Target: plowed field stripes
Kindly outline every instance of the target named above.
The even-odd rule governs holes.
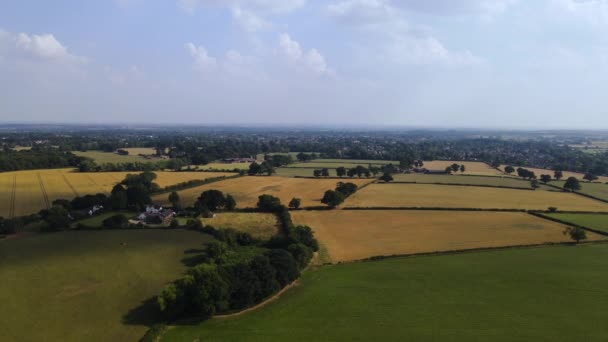
[[[43,196],[44,201],[47,209],[48,209],[52,206],[50,206],[50,202],[40,173],[37,173],[37,178],[38,176],[39,183]]]
[[[13,218],[15,215],[16,192],[17,184],[16,186],[17,177],[15,174],[13,177],[10,202],[9,211],[9,218]]]
[[[65,174],[62,174],[62,176],[65,182],[72,191],[75,196],[78,197],[79,195],[75,188],[74,187],[69,181]]]

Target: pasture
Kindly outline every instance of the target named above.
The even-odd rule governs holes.
[[[345,160],[341,162],[321,162],[315,161],[298,163],[290,164],[283,168],[299,168],[320,169],[324,168],[335,169],[339,167],[343,167],[347,169],[354,168],[358,166],[362,166],[366,168],[370,165],[380,167],[386,164],[382,163],[376,163],[373,161],[365,161],[365,163],[358,163]],[[393,164],[398,166],[398,164]]]
[[[603,199],[608,201],[608,184],[600,183],[581,182],[581,189],[576,192],[578,192],[592,196],[598,198]],[[565,181],[553,181],[548,184],[554,185],[559,187],[563,187]]]
[[[76,231],[34,235],[0,242],[0,317],[0,341],[136,341],[146,332],[148,322],[154,321],[153,311],[139,310],[142,303],[158,294],[165,284],[181,276],[185,269],[182,260],[189,257],[187,251],[200,248],[210,237],[197,232],[182,230],[130,230],[126,231]]]
[[[263,194],[268,194],[280,198],[282,203],[287,205],[294,196],[302,199],[301,207],[318,206],[323,205],[320,201],[325,191],[331,189],[333,190],[339,180],[333,179],[311,179],[297,178],[258,176],[247,176],[226,180],[184,190],[178,192],[183,205],[192,205],[204,190],[217,189],[227,194],[231,194],[235,198],[238,208],[252,208],[256,206],[259,196]],[[162,203],[168,203],[167,195],[161,196],[155,196],[152,200]],[[360,186],[371,181],[364,179],[350,179],[349,181],[354,183]]]
[[[542,215],[558,219],[562,221],[570,223],[608,233],[608,215],[596,214],[588,214],[566,213],[547,213]]]
[[[538,168],[521,167],[534,172],[537,177],[540,177],[540,175],[545,174],[550,175],[552,178],[554,175],[554,170]],[[562,171],[564,180],[570,177],[574,177],[580,180],[583,180],[584,174],[582,173],[572,172],[566,171]],[[599,176],[597,181],[605,183],[608,182],[608,177],[603,176]],[[501,165],[500,168],[502,171],[508,165]],[[511,175],[517,177],[517,172],[515,172]],[[517,171],[518,166],[513,166]]]
[[[399,165],[399,161],[381,160],[368,160],[346,159],[315,159],[309,163],[320,163],[327,164],[325,163],[336,164],[350,164],[366,166],[370,164],[375,165],[389,165],[387,164]]]
[[[526,189],[532,189],[530,182],[523,180],[510,177],[502,177],[498,176],[494,177],[486,176],[473,176],[447,175],[430,175],[424,174],[412,173],[410,174],[394,174],[393,177],[395,182],[413,182],[421,184],[437,184],[435,183],[448,184],[474,185],[503,187],[510,187]]]
[[[531,248],[468,253],[456,255],[424,256],[327,266],[313,271],[305,272],[298,285],[289,290],[276,300],[257,310],[229,318],[217,318],[198,324],[177,326],[169,330],[161,341],[436,341],[559,342],[608,340],[608,327],[605,323],[608,305],[608,273],[604,272],[608,264],[608,245],[590,245]]]
[[[539,244],[551,242],[566,242],[570,239],[562,234],[566,227],[558,223],[542,219],[523,213],[495,212],[422,211],[396,210],[335,210],[331,211],[299,211],[291,213],[295,224],[309,225],[313,229],[317,238],[326,248],[332,262],[359,260],[375,256],[384,256],[448,251],[479,248]],[[602,239],[600,235],[590,234],[588,239]]]
[[[204,225],[209,225],[217,229],[225,229],[230,228],[249,233],[255,238],[267,240],[278,232],[278,223],[276,215],[269,213],[253,213],[231,212],[223,212],[221,213],[217,213],[214,218],[205,218],[201,219]],[[182,218],[178,218],[180,224],[186,224],[189,218]]]
[[[232,170],[236,169],[241,170],[248,170],[251,164],[252,163],[227,163],[217,162],[213,162],[203,165],[195,165],[191,166],[192,168],[200,170]]]
[[[49,169],[45,170],[34,170],[0,173],[0,216],[8,217],[25,215],[35,213],[42,209],[49,207],[55,199],[70,199],[88,194],[109,193],[114,185],[122,181],[127,174],[136,172],[79,173],[69,169]],[[157,176],[156,183],[162,187],[192,180],[235,175],[231,173],[199,172],[156,172]]]
[[[84,152],[80,151],[72,151],[72,153],[78,156],[86,157],[94,160],[98,164],[112,163],[115,164],[125,163],[144,162],[154,162],[161,161],[161,158],[153,157],[149,159],[143,157],[134,152],[129,151],[129,155],[120,155],[114,152],[92,151],[88,151]],[[147,149],[124,149],[127,150],[136,150],[136,152],[140,150],[149,150]],[[153,154],[154,152],[149,153]]]
[[[436,160],[434,161],[424,161],[424,165],[423,167],[429,170],[440,170],[442,171],[446,169],[446,167],[450,166],[455,163],[459,165],[465,165],[465,172],[462,174],[475,175],[504,175],[502,172],[491,167],[487,164],[483,162],[459,161],[450,161]],[[461,174],[459,170],[456,174]]]
[[[515,209],[540,210],[546,210],[550,207],[556,207],[560,210],[579,211],[593,211],[608,212],[608,204],[572,193],[562,192],[491,188],[470,186],[448,186],[429,184],[371,184],[348,198],[342,206],[347,207],[368,207],[451,208]]]

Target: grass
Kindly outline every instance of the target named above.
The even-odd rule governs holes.
[[[11,203],[14,203],[14,215],[19,216],[35,213],[47,207],[47,198],[50,205],[55,199],[70,199],[88,194],[109,193],[114,185],[122,181],[127,174],[136,172],[79,173],[69,169],[50,169],[46,170],[34,170],[0,173],[0,216],[7,217],[11,216]],[[233,173],[213,172],[155,172],[157,176],[156,183],[161,187],[193,180],[235,175]],[[15,180],[16,187],[13,192],[13,184]]]
[[[451,184],[474,185],[505,187],[512,187],[526,189],[531,189],[531,185],[529,181],[508,177],[471,176],[451,175],[432,175],[412,173],[413,174],[395,174],[393,177],[395,182],[414,182],[422,184],[431,184],[436,183]]]
[[[608,215],[596,214],[586,214],[564,213],[547,213],[542,215],[558,219],[563,221],[604,232],[608,233]]]
[[[330,189],[334,189],[338,180],[332,179],[302,179],[282,177],[269,177],[263,176],[255,177],[247,176],[238,178],[226,180],[189,189],[178,191],[183,205],[192,205],[203,191],[214,189],[233,195],[237,203],[237,208],[251,208],[256,206],[259,196],[263,194],[267,194],[279,197],[283,204],[287,205],[294,196],[302,199],[302,207],[315,206],[323,205],[320,201],[325,191]],[[153,197],[154,200],[164,204],[168,202],[167,195]],[[371,180],[356,179],[348,180],[361,186]]]
[[[581,190],[578,190],[578,192],[606,200],[608,201],[608,184],[600,183],[581,182]],[[563,188],[565,181],[553,181],[549,183]]]
[[[331,162],[321,161],[323,162],[315,161],[290,164],[285,168],[296,168],[319,169],[325,168],[334,169],[339,167],[343,167],[347,169],[352,168],[359,166],[368,167],[370,163],[375,166],[379,167],[385,164],[381,163],[376,163],[373,161],[364,161],[360,163],[347,161],[345,160],[340,162]],[[312,170],[310,172],[312,175]]]
[[[29,236],[0,242],[0,317],[0,341],[136,341],[147,331],[147,324],[154,321],[153,313],[140,305],[158,293],[166,283],[178,278],[186,268],[181,260],[188,257],[187,251],[200,248],[210,237],[196,232],[181,230],[130,230],[126,231],[79,231]]]
[[[73,224],[74,226],[79,223],[80,223],[88,227],[95,228],[102,227],[104,220],[112,216],[116,215],[121,214],[128,218],[133,218],[139,213],[133,212],[123,212],[111,211],[109,212],[105,212],[79,221]]]
[[[236,169],[241,170],[248,170],[251,164],[252,163],[229,163],[214,162],[204,165],[196,165],[192,166],[192,168],[202,170],[232,170]]]
[[[136,153],[130,151],[128,155],[120,155],[114,152],[92,151],[88,151],[84,152],[80,151],[72,151],[72,153],[76,155],[93,159],[97,164],[114,163],[114,164],[123,163],[146,162],[156,162],[161,160],[160,158],[154,157],[150,159],[147,159],[141,156]],[[142,149],[140,149],[134,149],[138,151]],[[149,153],[151,154],[155,152]]]
[[[604,341],[608,339],[608,327],[605,323],[608,305],[608,275],[605,271],[608,249],[608,245],[587,245],[583,246],[548,247],[471,253],[456,255],[432,256],[392,259],[380,261],[328,266],[304,274],[299,285],[289,290],[279,299],[258,310],[231,318],[213,319],[197,325],[182,325],[169,330],[161,341],[320,341],[468,341],[526,342],[531,341],[564,342],[568,341]]]
[[[376,256],[398,255],[492,247],[539,244],[553,242],[569,242],[569,238],[562,233],[566,227],[560,224],[523,213],[486,212],[412,211],[391,210],[385,211],[376,210],[364,211],[335,210],[331,211],[306,211],[292,212],[294,223],[309,225],[314,231],[316,236],[325,246],[331,260],[335,262],[358,260]],[[601,239],[604,237],[594,234],[589,234],[588,239]]]
[[[267,213],[251,213],[229,212],[217,213],[215,217],[207,219],[207,218],[202,219],[204,225],[210,225],[217,229],[222,229],[231,228],[249,233],[254,237],[265,240],[268,239],[277,233],[278,227],[277,217],[273,214]],[[186,224],[189,218],[178,218],[179,224]]]
[[[540,178],[541,175],[544,174],[550,175],[552,178],[554,174],[554,170],[538,168],[526,167],[525,166],[521,168],[524,168],[534,172],[536,176]],[[570,177],[574,177],[583,181],[584,173],[571,172],[567,171],[562,171],[564,180]],[[608,182],[608,177],[600,176],[598,181],[603,182]],[[502,171],[508,165],[501,165],[500,168]],[[517,172],[513,172],[513,176],[517,176]],[[518,166],[513,166],[517,171]]]
[[[325,163],[348,164],[361,165],[367,167],[368,164],[377,165],[389,165],[387,164],[399,165],[399,161],[377,160],[367,160],[345,159],[317,159],[310,162],[313,163]]]
[[[608,204],[571,193],[564,192],[536,191],[465,186],[448,186],[428,184],[372,184],[357,192],[345,201],[344,207],[400,207],[457,208],[513,209],[545,210],[551,207],[556,207],[560,210],[581,211],[597,211],[608,212]]]
[[[503,173],[491,167],[485,163],[481,162],[459,161],[438,161],[424,161],[424,168],[431,170],[445,170],[449,166],[455,163],[461,165],[465,165],[465,170],[464,174],[475,175],[503,175]]]

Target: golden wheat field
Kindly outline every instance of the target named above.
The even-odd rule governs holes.
[[[502,172],[491,167],[487,164],[482,162],[458,161],[424,161],[424,168],[431,170],[445,170],[449,166],[455,163],[461,165],[465,165],[465,172],[461,173],[460,171],[454,173],[457,174],[482,175],[503,175]]]
[[[265,239],[269,239],[278,232],[278,223],[276,215],[269,213],[252,213],[230,212],[223,213],[218,213],[212,218],[206,218],[202,219],[204,225],[210,225],[217,229],[222,229],[231,228],[251,234],[254,238]]]
[[[550,175],[552,178],[554,175],[554,170],[538,168],[521,167],[534,172],[537,177],[540,177],[540,175],[545,174]],[[574,177],[580,180],[583,180],[584,174],[582,173],[572,172],[566,171],[562,171],[563,175],[563,180],[564,180],[570,177]],[[602,183],[608,182],[608,177],[604,176],[599,176],[597,182],[604,182]],[[508,165],[501,165],[500,168],[502,171]],[[515,172],[511,175],[517,176],[517,172]],[[512,166],[517,170],[518,166]]]
[[[179,194],[183,205],[192,205],[202,192],[212,189],[216,189],[228,194],[231,194],[235,199],[239,208],[248,208],[255,207],[259,196],[263,194],[269,194],[280,198],[283,204],[287,205],[293,197],[301,198],[303,207],[324,205],[320,202],[323,195],[326,190],[334,189],[338,180],[332,179],[312,179],[258,176],[247,176],[213,183],[194,188],[183,190],[179,192]],[[160,195],[152,199],[163,204],[168,202],[168,195]],[[371,182],[371,180],[351,179],[345,181],[352,182],[360,186],[367,183]]]
[[[50,169],[48,170],[34,170],[0,173],[0,217],[10,217],[31,214],[48,207],[55,199],[70,199],[88,194],[109,193],[114,185],[122,181],[129,172],[87,173],[74,172],[73,169]],[[197,172],[156,172],[157,176],[156,182],[160,187],[164,187],[191,180],[202,179],[235,175],[231,173]]]
[[[608,204],[578,195],[573,193],[536,190],[523,190],[479,187],[471,186],[448,186],[428,184],[372,184],[357,192],[345,201],[343,207],[415,207],[438,208],[470,208],[546,210],[550,207],[556,207],[560,210],[581,211],[597,211],[608,212]]]
[[[327,251],[329,259],[333,262],[358,260],[375,256],[383,256],[469,249],[476,248],[527,245],[569,241],[569,237],[562,234],[566,226],[523,213],[439,211],[382,210],[334,210],[332,211],[300,211],[292,212],[294,223],[308,225],[313,229],[316,237]],[[588,240],[597,240],[605,238],[597,234],[587,233]]]

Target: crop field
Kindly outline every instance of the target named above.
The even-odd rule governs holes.
[[[255,238],[267,240],[278,232],[278,223],[276,215],[269,213],[251,213],[229,212],[225,212],[223,213],[217,213],[214,218],[206,218],[202,219],[204,225],[209,225],[217,229],[222,229],[231,228],[251,234]],[[188,219],[180,218],[181,223],[186,223]]]
[[[608,200],[608,184],[600,183],[581,182],[581,190],[576,191],[578,192],[599,198],[601,199]],[[556,185],[563,188],[565,181],[553,181],[548,184]]]
[[[465,165],[465,172],[462,174],[475,175],[505,175],[501,172],[491,167],[485,163],[481,162],[459,161],[424,161],[424,168],[431,170],[440,170],[442,171],[446,169],[446,167],[450,166],[455,163],[461,165]],[[461,174],[458,170],[457,174]]]
[[[204,234],[183,230],[131,230],[127,231],[81,231],[34,235],[0,242],[0,317],[0,341],[136,341],[146,332],[148,322],[152,321],[151,311],[137,310],[143,302],[158,294],[166,283],[179,277],[186,270],[182,260],[189,257],[186,251],[200,248],[209,238]]]
[[[475,185],[504,187],[512,187],[526,189],[532,189],[531,185],[529,181],[522,180],[510,177],[502,177],[498,176],[494,177],[484,176],[470,176],[448,175],[430,175],[413,173],[411,174],[394,174],[393,177],[395,182],[414,182],[422,184],[432,184],[436,183],[449,184]]]
[[[468,186],[447,186],[428,184],[372,184],[359,191],[346,200],[343,206],[348,207],[408,207],[441,208],[470,208],[546,210],[550,207],[556,207],[560,210],[581,211],[595,211],[608,212],[608,204],[572,193],[544,191],[540,190],[535,191],[527,190],[491,188]]]
[[[252,163],[230,163],[212,162],[214,163],[210,163],[203,165],[193,165],[192,167],[196,169],[203,170],[232,170],[236,169],[241,170],[248,170],[251,164]]]
[[[570,239],[562,233],[566,226],[523,213],[485,212],[431,211],[388,210],[384,211],[372,210],[334,210],[332,211],[299,211],[292,214],[294,223],[308,225],[314,230],[316,236],[325,247],[332,262],[359,260],[371,257],[459,250],[476,248],[539,244],[551,242],[566,242]],[[602,239],[601,235],[589,234],[588,239]]]
[[[325,191],[330,189],[334,189],[338,180],[332,179],[305,179],[281,177],[251,176],[244,176],[246,177],[235,178],[184,190],[178,192],[183,205],[192,205],[203,191],[215,189],[234,196],[238,208],[251,208],[256,206],[259,196],[263,194],[269,194],[280,198],[283,204],[287,205],[294,196],[302,199],[302,207],[323,205],[320,201]],[[360,186],[371,181],[363,179],[353,179],[348,180]],[[166,195],[154,197],[154,200],[165,204],[168,200]]]
[[[275,176],[288,177],[314,177],[314,168],[297,168],[281,167],[276,169]],[[330,177],[337,177],[335,169],[328,169]],[[345,179],[349,179],[346,176]]]
[[[537,168],[525,167],[521,167],[534,172],[537,177],[540,177],[540,175],[545,174],[550,175],[552,178],[554,174],[554,170]],[[574,177],[580,180],[583,180],[584,175],[583,173],[579,173],[566,171],[562,171],[564,180],[570,177]],[[596,182],[601,182],[605,183],[608,182],[608,177],[600,176]],[[503,170],[508,165],[501,165],[500,169]],[[516,177],[518,172],[514,172],[512,175]],[[512,166],[517,170],[518,166]]]
[[[589,228],[608,233],[608,215],[596,214],[587,214],[565,213],[548,213],[543,215],[561,220],[567,222]]]
[[[70,199],[88,194],[109,193],[114,185],[122,181],[129,172],[87,173],[81,173],[75,172],[71,169],[50,169],[46,170],[34,170],[0,173],[0,216],[5,217],[20,216],[35,213],[50,206],[55,199]],[[199,172],[156,172],[158,177],[156,182],[162,187],[192,180],[235,175],[231,173]]]
[[[450,341],[543,342],[608,341],[608,327],[605,323],[608,305],[608,275],[606,271],[608,256],[608,244],[594,245],[532,248],[447,255],[388,259],[380,261],[327,266],[305,273],[297,286],[289,290],[278,299],[257,310],[230,318],[217,318],[198,324],[177,326],[169,330],[161,341]]]
[[[112,152],[94,151],[88,151],[84,152],[80,151],[72,151],[72,153],[76,155],[93,159],[97,164],[112,163],[116,164],[121,163],[144,162],[156,162],[162,159],[154,157],[150,159],[147,159],[135,153],[130,152],[130,155],[120,155],[116,153]]]

